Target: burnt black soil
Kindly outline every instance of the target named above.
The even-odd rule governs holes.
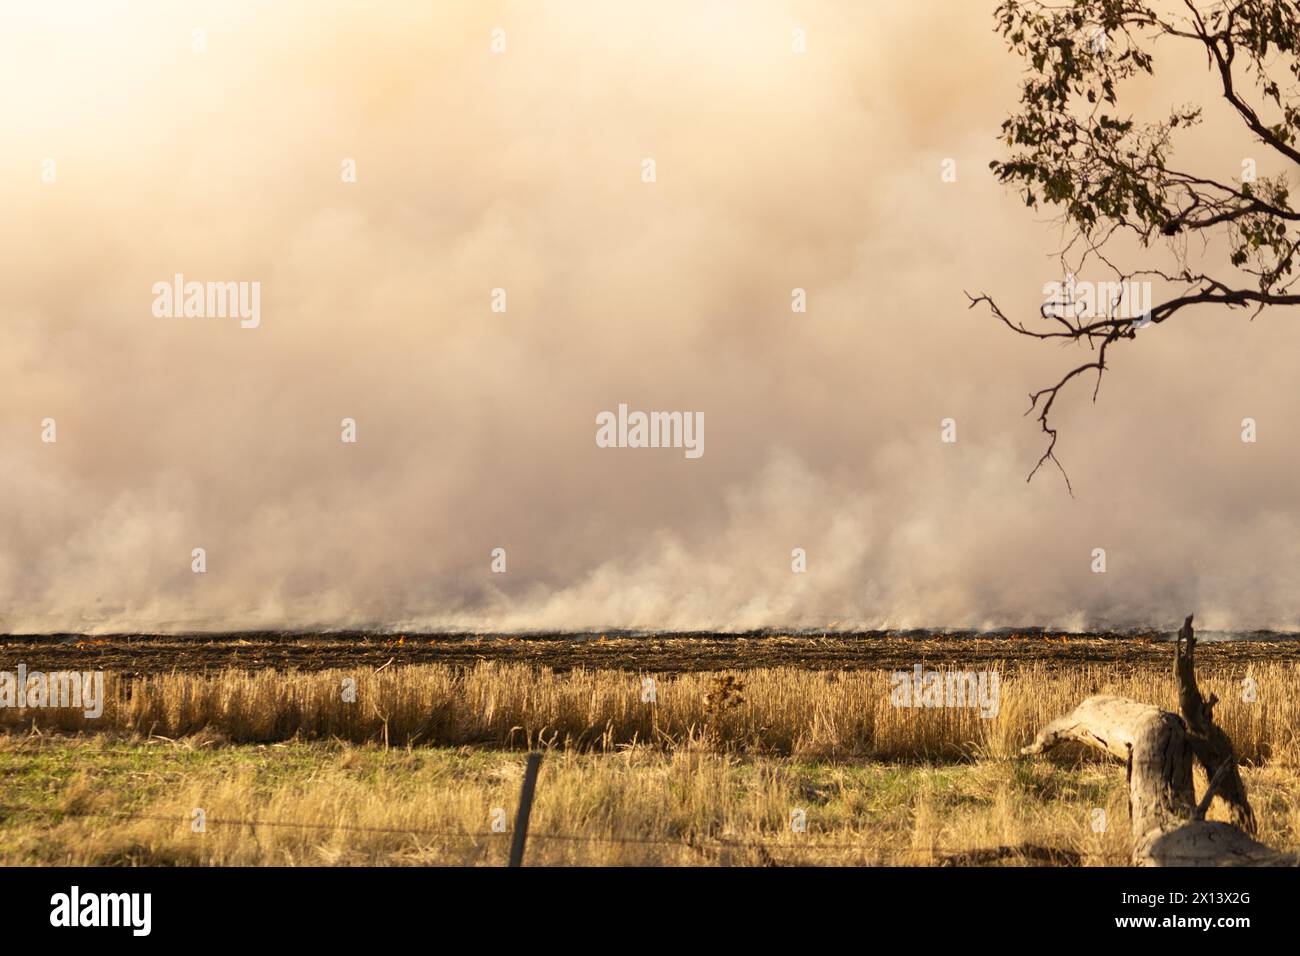
[[[1093,664],[1132,668],[1171,667],[1173,652],[1168,634],[1056,634],[1040,632],[973,633],[897,632],[805,634],[544,635],[404,634],[361,632],[308,633],[250,632],[229,634],[175,635],[0,635],[0,670],[12,671],[22,662],[30,670],[95,669],[129,674],[212,671],[227,668],[296,670],[431,663],[467,666],[482,661],[501,661],[565,671],[577,668],[672,673],[767,667],[791,667],[820,670],[909,669],[918,664],[1038,663],[1051,668]],[[1205,664],[1241,664],[1262,660],[1300,661],[1300,639],[1275,635],[1201,644],[1196,653]]]

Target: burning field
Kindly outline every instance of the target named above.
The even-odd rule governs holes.
[[[20,661],[46,670],[90,668],[129,674],[204,672],[222,668],[300,670],[410,664],[471,665],[486,662],[516,663],[558,671],[575,669],[644,671],[662,674],[782,667],[828,670],[894,669],[941,662],[1039,664],[1052,668],[1101,663],[1123,668],[1168,667],[1170,635],[1152,631],[1139,634],[1016,632],[990,634],[936,631],[798,634],[597,634],[565,635],[409,634],[354,631],[325,633],[250,632],[203,635],[11,635],[0,637],[0,669],[14,667]],[[1300,661],[1300,640],[1288,635],[1265,633],[1250,638],[1203,643],[1201,652],[1207,665]]]

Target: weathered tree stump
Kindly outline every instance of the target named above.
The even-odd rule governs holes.
[[[1022,754],[1039,755],[1068,740],[1109,753],[1127,763],[1134,863],[1147,866],[1298,865],[1298,854],[1278,852],[1254,840],[1255,820],[1238,769],[1235,753],[1226,734],[1213,721],[1214,694],[1206,702],[1197,687],[1194,671],[1195,639],[1189,614],[1176,642],[1174,671],[1179,690],[1181,716],[1122,697],[1100,695],[1086,699],[1070,713],[1046,725]],[[1227,802],[1233,823],[1205,821],[1204,817],[1215,795]],[[1193,783],[1193,763],[1199,761],[1211,779],[1202,801],[1196,801]]]

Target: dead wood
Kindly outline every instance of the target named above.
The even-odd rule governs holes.
[[[1255,821],[1229,738],[1213,721],[1214,695],[1203,699],[1195,679],[1192,616],[1188,616],[1176,641],[1174,670],[1182,716],[1126,698],[1104,695],[1087,698],[1070,713],[1047,724],[1021,754],[1040,755],[1065,742],[1073,742],[1109,753],[1127,764],[1134,863],[1149,866],[1296,865],[1300,860],[1295,853],[1278,852],[1253,840]],[[1232,823],[1204,820],[1205,814],[1215,796],[1227,804]],[[1199,762],[1211,780],[1203,800],[1196,800],[1193,783],[1193,765]]]

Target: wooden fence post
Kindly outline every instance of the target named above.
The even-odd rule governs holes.
[[[528,755],[520,796],[508,865],[512,867],[520,867],[522,863],[527,836],[530,815],[542,753],[534,752]]]

